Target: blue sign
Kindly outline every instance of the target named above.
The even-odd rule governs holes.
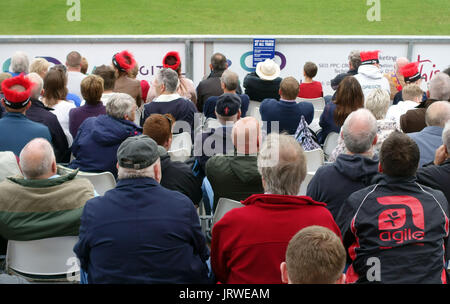
[[[266,39],[264,38],[260,39],[256,38],[254,39],[253,40],[253,67],[256,67],[257,64],[266,60],[267,59],[273,59],[275,55],[275,39]]]

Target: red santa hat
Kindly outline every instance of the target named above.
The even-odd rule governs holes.
[[[133,68],[135,67],[136,62],[133,56],[130,52],[125,50],[121,52],[114,55],[112,59],[113,64],[118,70],[122,71],[127,72]]]
[[[166,68],[170,68],[174,70],[177,70],[181,63],[181,61],[179,53],[175,51],[171,51],[166,54],[163,59],[163,67]],[[176,61],[173,65],[170,65],[166,63],[166,59],[169,57],[175,57]]]
[[[413,62],[403,66],[400,70],[400,72],[404,77],[406,83],[412,83],[418,80],[422,77],[420,73],[418,68],[419,64],[419,62]]]
[[[21,75],[11,78],[7,79],[2,82],[1,87],[4,97],[3,99],[6,105],[7,106],[14,109],[18,109],[22,108],[26,106],[30,100],[31,95],[31,91],[34,85],[29,79],[25,78],[23,74],[19,74]],[[10,88],[17,85],[18,86],[22,86],[25,90],[20,92]]]
[[[372,64],[380,63],[379,62],[378,56],[380,51],[378,50],[374,51],[360,52],[361,61],[361,65]]]

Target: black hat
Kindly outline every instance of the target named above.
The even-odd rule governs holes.
[[[139,136],[128,137],[119,147],[117,152],[117,156],[118,162],[120,167],[127,168],[135,169],[137,170],[146,168],[153,164],[159,158],[158,147],[157,143],[152,139],[146,135],[137,135]]]
[[[241,106],[241,100],[239,96],[235,94],[231,93],[225,93],[218,97],[215,110],[220,116],[225,116],[227,117],[235,115],[239,110]]]

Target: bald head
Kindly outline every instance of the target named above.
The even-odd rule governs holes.
[[[397,59],[395,65],[395,71],[397,72],[403,67],[410,62],[409,61],[406,57],[400,57],[398,58]]]
[[[350,114],[346,119],[344,123],[343,128],[342,134],[346,148],[350,153],[359,154],[369,152],[371,151],[372,146],[376,144],[377,128],[377,123],[375,118],[369,110],[365,109],[358,109]]]
[[[46,139],[41,138],[37,138],[30,141],[22,150],[20,154],[20,161],[19,163],[23,174],[26,179],[46,179],[56,174],[56,164],[55,157],[53,149],[51,145]]]
[[[450,103],[447,101],[439,101],[431,104],[427,109],[425,117],[425,121],[427,126],[435,126],[444,127],[446,122],[450,120]]]
[[[234,125],[232,131],[232,140],[235,147],[238,153],[247,154],[254,154],[258,153],[261,141],[261,134],[260,123],[256,118],[252,117],[246,117],[237,121]]]

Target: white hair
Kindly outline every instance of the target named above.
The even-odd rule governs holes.
[[[385,118],[390,105],[390,96],[388,92],[382,89],[378,88],[371,91],[365,100],[365,108],[369,110],[374,115],[377,120],[381,120]]]
[[[115,93],[110,97],[106,107],[106,111],[107,115],[111,116],[118,119],[124,119],[125,115],[131,116],[134,110],[133,108],[136,103],[133,97],[128,94],[124,93]]]
[[[26,179],[36,179],[52,171],[52,164],[55,160],[55,156],[54,151],[50,143],[46,139],[42,138],[36,138],[28,142],[21,151],[19,156],[20,160],[19,163],[23,174]]]
[[[14,73],[20,73],[25,72],[23,73],[27,74],[29,70],[29,60],[27,54],[21,51],[16,51],[13,55],[11,59],[11,63],[10,70]]]
[[[433,102],[427,109],[425,115],[425,121],[427,126],[437,126],[444,127],[445,123],[450,119],[450,103],[447,101],[436,101],[438,102]]]
[[[374,139],[377,134],[377,123],[375,118],[369,110],[365,109],[358,109],[350,114],[346,119],[342,127],[343,136],[345,145],[347,150],[353,153],[364,153],[370,150]]]
[[[169,93],[174,93],[177,89],[179,84],[179,80],[178,73],[173,70],[170,68],[163,68],[158,71],[156,75],[156,80],[158,84],[164,84],[165,88],[165,91]]]
[[[33,83],[35,84],[35,85],[32,90],[32,97],[36,99],[38,99],[40,95],[43,88],[43,84],[44,84],[42,77],[38,74],[34,72],[27,74],[26,77],[27,78]]]
[[[450,120],[446,122],[442,135],[443,144],[446,146],[448,152],[450,152]]]
[[[159,157],[157,161],[156,161],[151,165],[145,168],[141,169],[124,168],[119,165],[118,172],[118,179],[142,178],[145,177],[156,179],[154,172],[154,167],[159,164],[160,164],[160,160]]]
[[[449,100],[450,98],[450,76],[445,73],[442,72],[435,74],[428,84],[430,95],[430,99],[441,100]]]

